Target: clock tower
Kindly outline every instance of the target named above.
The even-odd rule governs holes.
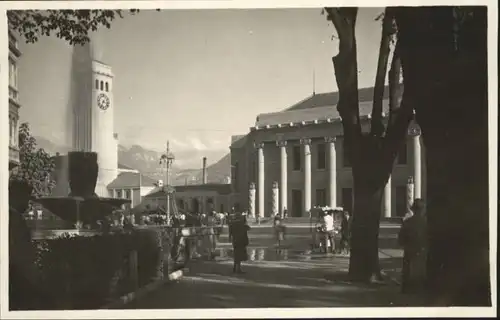
[[[117,141],[117,136],[114,131],[114,123],[113,74],[110,66],[95,58],[90,44],[74,47],[73,68],[73,79],[76,85],[73,91],[74,98],[73,103],[73,150],[78,151],[89,151],[97,153],[99,168],[96,192],[100,197],[109,197],[107,185],[118,176]]]

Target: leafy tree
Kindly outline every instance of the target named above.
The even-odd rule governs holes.
[[[82,45],[90,41],[89,33],[95,31],[101,27],[105,27],[109,29],[113,20],[124,17],[124,10],[9,10],[7,13],[9,27],[12,31],[16,31],[25,39],[27,43],[34,43],[38,41],[40,36],[49,36],[53,35],[66,41],[72,45],[78,44]],[[128,12],[133,15],[138,13],[139,9],[132,9]]]
[[[397,40],[389,77],[390,89],[390,114],[385,134],[381,135],[379,91],[384,72],[386,48],[382,38],[376,81],[371,132],[366,134],[361,133],[357,91],[357,54],[355,32],[357,8],[326,8],[327,18],[333,22],[339,38],[339,52],[333,61],[340,96],[338,107],[344,130],[344,145],[353,165],[354,195],[353,237],[350,273],[353,278],[364,280],[378,272],[377,243],[380,201],[383,187],[393,164],[397,148],[405,134],[413,112],[421,129],[426,150],[429,245],[427,269],[429,293],[433,302],[439,305],[491,305],[489,270],[488,152],[487,53],[487,7],[451,7],[387,8],[383,19],[391,19],[397,29]],[[402,69],[404,88],[401,105],[397,105],[396,84]],[[389,21],[385,20],[382,37],[387,37]],[[364,162],[369,158],[371,163]]]
[[[28,123],[21,123],[19,131],[19,143],[20,165],[16,168],[13,171],[10,178],[27,182],[33,189],[33,196],[37,197],[49,195],[55,184],[51,177],[51,174],[55,168],[55,163],[54,158],[49,155],[43,148],[37,148],[36,140],[31,134]]]

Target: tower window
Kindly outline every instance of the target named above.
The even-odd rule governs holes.
[[[96,79],[95,82],[95,89],[98,90],[99,88],[99,80]]]
[[[109,90],[108,82],[106,82],[105,85],[105,91],[108,92]]]
[[[100,90],[101,90],[105,89],[103,88],[104,84],[102,80],[100,83]]]

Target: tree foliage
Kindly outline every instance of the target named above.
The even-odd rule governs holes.
[[[357,55],[355,31],[357,8],[325,8],[328,20],[332,21],[339,39],[339,54],[332,59],[339,91],[338,110],[342,119],[344,134],[344,147],[351,159],[354,184],[354,206],[352,242],[349,273],[363,277],[376,270],[379,211],[381,190],[392,167],[398,144],[403,141],[409,123],[412,119],[417,121],[422,133],[426,158],[426,186],[428,234],[428,246],[426,275],[429,302],[438,305],[482,306],[491,305],[488,251],[488,178],[487,162],[488,158],[487,43],[487,7],[430,7],[389,7],[377,20],[384,19],[382,37],[387,37],[390,32],[396,32],[395,45],[389,76],[389,117],[386,130],[382,135],[381,116],[381,91],[375,92],[370,133],[361,132],[357,91]],[[375,88],[382,85],[386,72],[387,39],[382,38]],[[402,74],[404,87],[401,103],[398,99],[399,79]]]
[[[49,195],[55,184],[51,177],[51,174],[55,168],[55,163],[54,158],[47,153],[43,148],[37,148],[36,140],[31,134],[28,123],[22,123],[19,130],[19,141],[20,165],[15,169],[10,178],[27,182],[33,189],[33,196],[37,197]]]
[[[53,35],[68,42],[72,45],[78,44],[82,45],[90,41],[89,33],[95,31],[100,27],[105,27],[109,29],[113,20],[124,17],[124,10],[11,10],[7,12],[9,27],[12,31],[16,31],[25,39],[27,43],[34,43],[38,41],[41,36],[49,36]],[[138,13],[139,9],[132,9],[127,12],[133,15]]]

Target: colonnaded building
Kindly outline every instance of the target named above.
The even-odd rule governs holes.
[[[280,112],[262,114],[258,115],[254,127],[250,127],[250,132],[244,135],[233,136],[230,147],[232,171],[231,178],[233,205],[242,210],[263,217],[286,210],[289,216],[295,217],[308,216],[311,208],[317,205],[342,206],[352,213],[353,183],[350,163],[343,150],[343,130],[340,117],[337,110],[338,92],[311,94],[313,95]],[[426,172],[424,162],[425,153],[420,136],[420,130],[417,124],[412,122],[409,129],[405,145],[401,148],[390,178],[385,188],[382,210],[383,218],[403,216],[407,211],[408,200],[425,197],[426,189],[425,180]],[[360,113],[363,131],[368,131],[372,106],[373,88],[359,89]],[[388,97],[384,96],[383,106],[385,122],[388,118]],[[408,196],[408,190],[412,190],[413,196]],[[408,188],[409,180],[415,182]]]

